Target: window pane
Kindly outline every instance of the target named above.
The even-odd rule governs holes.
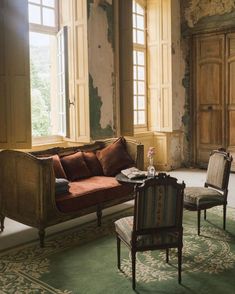
[[[54,77],[52,73],[55,71],[56,65],[56,56],[51,54],[55,47],[55,36],[43,34],[32,32],[30,32],[30,66],[31,74],[30,78],[31,84],[31,104],[32,126],[32,132],[33,136],[45,136],[54,134],[58,134],[55,132],[53,132],[54,128],[52,121],[53,121],[52,107],[55,103],[54,99],[56,95],[53,91],[55,87],[56,81],[55,82],[56,77]]]
[[[135,1],[132,1],[132,7],[133,13],[137,11],[136,9],[136,5]]]
[[[30,0],[27,2],[32,3],[40,4],[40,0]]]
[[[143,45],[144,45],[145,41],[144,38],[144,32],[142,31],[137,30],[137,43]]]
[[[137,63],[140,65],[144,65],[145,63],[144,52],[138,51],[137,54]]]
[[[136,43],[137,42],[136,35],[136,31],[137,30],[133,29],[133,42]]]
[[[137,124],[138,123],[137,118],[137,111],[134,111],[134,124]]]
[[[136,64],[137,62],[137,51],[134,50],[133,53],[133,64]]]
[[[144,30],[144,17],[142,16],[137,15],[136,22],[137,28],[143,30]]]
[[[145,112],[143,111],[138,111],[138,124],[145,124]]]
[[[145,80],[145,76],[144,67],[142,67],[138,66],[138,80]]]
[[[134,90],[133,88],[134,92],[134,95],[137,95],[137,82],[134,81]]]
[[[137,96],[134,96],[134,110],[137,109],[138,105],[137,107]]]
[[[43,8],[43,25],[50,26],[52,27],[55,26],[55,19],[54,10],[46,8]]]
[[[143,15],[144,15],[144,10],[138,3],[136,4],[137,8],[136,6],[137,10],[137,13]]]
[[[136,28],[137,26],[137,17],[134,13],[133,15],[133,27]]]
[[[144,95],[145,93],[145,83],[143,82],[138,81],[138,94],[140,95]]]
[[[138,109],[140,110],[144,110],[145,108],[145,97],[143,96],[138,96]]]
[[[133,68],[133,76],[134,80],[137,80],[137,68],[135,65]]]
[[[41,24],[41,20],[40,7],[38,6],[33,5],[29,4],[28,6],[29,10],[29,22],[32,23],[37,24]]]
[[[54,9],[55,5],[55,0],[43,0],[42,4],[46,6],[53,7]]]

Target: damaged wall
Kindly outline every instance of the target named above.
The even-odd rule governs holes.
[[[91,138],[95,139],[111,137],[115,135],[114,126],[114,81],[113,74],[114,70],[113,27],[113,11],[112,0],[103,1],[91,0],[88,3],[88,57],[89,79],[90,112],[90,120]]]

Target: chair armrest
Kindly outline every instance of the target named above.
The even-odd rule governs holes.
[[[51,158],[39,159],[29,154],[19,151],[5,150],[0,152],[0,177],[1,181],[0,190],[0,213],[5,216],[28,225],[36,227],[40,227],[44,223],[46,223],[50,208],[55,207],[55,178],[53,170],[52,160]]]

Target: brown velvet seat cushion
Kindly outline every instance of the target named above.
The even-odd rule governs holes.
[[[86,163],[92,175],[92,176],[96,176],[103,175],[103,170],[101,165],[94,152],[83,152],[83,155]]]
[[[114,176],[120,172],[121,170],[135,165],[133,160],[128,153],[126,149],[126,145],[125,140],[123,137],[121,137],[114,142],[103,149],[98,151],[97,152],[96,154],[102,166],[104,175],[109,176]]]
[[[109,200],[113,200],[128,195],[134,191],[134,185],[128,184],[123,185],[117,182],[114,177],[96,176],[90,178],[77,181],[70,183],[70,187],[69,190],[70,194],[62,195],[56,199],[56,203],[59,210],[66,213],[80,210],[91,206],[96,205]]]
[[[53,162],[53,166],[56,179],[57,178],[63,178],[67,179],[67,177],[64,170],[59,157],[58,155],[54,155],[52,156]]]
[[[81,153],[80,151],[75,153],[61,158],[61,162],[64,169],[67,177],[69,181],[73,181],[79,179],[86,178],[91,176],[91,173],[88,168],[85,161],[84,160],[82,152]]]

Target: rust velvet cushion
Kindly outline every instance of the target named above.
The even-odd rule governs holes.
[[[93,177],[94,176],[102,176],[103,174],[103,170],[101,165],[94,152],[83,152],[83,155],[86,163]]]
[[[83,157],[83,155],[81,151],[75,153],[61,158],[61,162],[67,176],[68,180],[73,181],[79,179],[86,178],[91,176],[91,173],[87,166],[85,161]]]
[[[130,199],[126,199],[126,201],[132,199],[133,195],[134,185],[132,184],[122,184],[118,183],[114,177],[99,176],[95,176],[77,181],[71,182],[69,186],[69,193],[65,193],[56,198],[56,203],[58,208],[61,212],[68,213],[73,212],[91,207],[96,206],[107,201],[114,201],[113,205],[120,203],[120,199],[128,197],[130,194]]]
[[[102,166],[104,175],[107,176],[114,176],[120,172],[123,169],[134,166],[134,162],[133,160],[128,153],[126,149],[126,145],[125,140],[123,137],[121,137],[115,141],[111,144],[104,148],[104,149],[97,151],[96,155]]]
[[[52,156],[53,162],[53,167],[56,179],[57,178],[63,178],[67,179],[67,177],[64,170],[59,157],[58,155],[54,155]]]

